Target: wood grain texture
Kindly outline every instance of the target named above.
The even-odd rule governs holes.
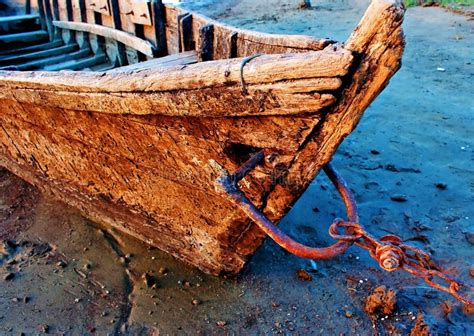
[[[87,214],[95,219],[114,225],[212,273],[235,273],[242,267],[247,256],[236,251],[234,245],[241,233],[241,229],[248,226],[248,219],[229,202],[214,192],[214,172],[206,162],[211,158],[217,160],[233,171],[241,163],[232,159],[226,144],[281,146],[281,160],[273,158],[273,163],[288,161],[288,157],[308,135],[319,120],[312,118],[272,117],[245,118],[241,120],[207,118],[181,119],[153,116],[133,116],[112,119],[101,113],[87,113],[2,100],[0,136],[2,164],[28,180],[53,189],[62,199],[77,206],[78,202]],[[253,171],[253,179],[244,181],[243,189],[256,194],[254,200],[257,204],[263,202],[259,198],[268,188],[273,165]],[[266,125],[266,132],[259,135],[253,134]],[[27,174],[32,168],[35,172],[35,178]],[[123,220],[133,216],[137,218],[133,221]],[[288,131],[283,127],[292,125]],[[109,218],[111,210],[115,216]]]
[[[222,86],[230,86],[240,82],[242,59],[230,59],[210,62],[204,62],[178,68],[168,67],[137,76],[133,74],[81,73],[62,73],[20,72],[0,72],[0,85],[34,89],[46,88],[52,91],[58,90],[65,91],[90,92],[130,92],[190,90]],[[254,59],[245,65],[243,72],[245,82],[249,85],[253,84],[274,83],[279,81],[326,77],[341,77],[347,74],[353,59],[352,53],[340,47],[331,46],[323,50],[298,54],[263,55]]]
[[[284,216],[325,163],[329,161],[340,143],[354,129],[368,104],[378,95],[399,67],[404,44],[401,30],[404,8],[399,0],[374,0],[360,23],[344,46],[330,41],[303,36],[271,35],[234,28],[181,9],[163,5],[157,0],[152,3],[153,26],[134,31],[124,28],[147,39],[149,44],[156,43],[159,54],[168,56],[104,72],[64,72],[60,73],[0,71],[0,165],[78,208],[95,220],[115,226],[150,243],[207,272],[215,274],[236,274],[262,242],[263,235],[245,214],[214,189],[218,173],[209,162],[214,160],[232,173],[255,152],[263,150],[265,160],[239,182],[239,188],[276,223]],[[88,23],[95,17],[100,28],[110,32],[115,22],[107,15],[91,15],[92,10],[86,11]],[[118,39],[123,34],[136,39],[134,35],[116,30],[108,38]],[[255,53],[264,53],[243,65],[244,58]]]
[[[243,73],[249,94],[243,92],[240,81],[242,60],[236,59],[213,62],[203,62],[180,67],[163,65],[160,69],[146,69],[139,72],[78,73],[0,72],[0,87],[5,89],[0,92],[0,96],[27,103],[36,103],[44,105],[75,110],[125,114],[154,114],[184,116],[231,116],[313,114],[335,103],[335,96],[328,91],[329,85],[323,85],[324,93],[319,93],[314,89],[308,89],[308,83],[328,81],[327,77],[340,77],[346,74],[352,61],[352,54],[341,48],[331,47],[323,50],[301,54],[267,55],[256,58],[245,66]],[[269,83],[274,83],[275,91]]]
[[[405,43],[401,26],[405,10],[401,0],[378,0],[372,2],[361,21],[346,43],[347,48],[353,51],[357,56],[355,69],[351,77],[346,79],[347,83],[338,104],[329,110],[321,122],[317,132],[314,132],[295,157],[287,172],[285,185],[277,185],[268,196],[265,212],[268,217],[276,221],[282,218],[296,200],[295,195],[299,195],[305,190],[325,163],[330,161],[340,143],[348,136],[357,125],[365,110],[368,106],[384,88],[400,66]],[[244,250],[248,249],[251,243],[263,238],[261,231],[254,225],[243,236],[239,246]]]

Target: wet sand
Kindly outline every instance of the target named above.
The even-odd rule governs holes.
[[[269,240],[264,243],[237,279],[223,279],[206,275],[139,241],[108,228],[100,227],[84,218],[76,211],[39,193],[33,188],[4,170],[0,172],[0,334],[13,335],[25,334],[64,333],[70,335],[105,334],[312,334],[335,335],[410,334],[416,324],[419,335],[425,323],[433,334],[474,335],[473,315],[448,295],[432,290],[423,282],[400,272],[384,273],[366,252],[354,247],[336,259],[314,263],[289,255]],[[472,283],[474,231],[474,171],[472,165],[474,157],[474,88],[473,84],[474,70],[474,21],[438,8],[413,8],[408,10],[404,26],[407,42],[402,69],[367,111],[358,128],[341,146],[333,161],[350,184],[360,206],[361,222],[376,236],[395,233],[415,245],[434,252],[435,259],[452,274]],[[298,33],[344,40],[359,20],[367,1],[317,1],[317,9],[297,10],[298,1],[280,0],[262,1],[240,0],[193,6],[203,13],[236,26],[271,32]],[[304,243],[315,246],[331,244],[326,228],[335,216],[343,216],[341,204],[326,178],[321,173],[281,223],[286,231]],[[380,284],[395,290],[397,303],[392,313],[367,314],[364,310],[366,297]],[[311,276],[311,281],[305,281],[296,275],[301,268]]]

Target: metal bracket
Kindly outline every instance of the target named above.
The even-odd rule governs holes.
[[[448,293],[461,302],[468,305],[474,304],[466,295],[461,293],[462,289],[473,292],[474,288],[450,276],[435,264],[428,253],[416,247],[405,244],[400,238],[394,235],[387,235],[378,239],[367,233],[359,222],[357,208],[354,197],[346,183],[329,162],[322,168],[338,191],[345,205],[348,221],[336,219],[329,228],[329,235],[338,241],[329,247],[319,248],[305,246],[295,241],[270,221],[240,190],[237,183],[242,179],[264,159],[263,150],[254,155],[233,174],[229,174],[224,168],[213,162],[213,166],[222,174],[216,181],[216,190],[223,193],[258,225],[260,229],[273,239],[276,243],[289,252],[299,257],[318,260],[325,259],[330,259],[342,253],[353,244],[368,250],[371,256],[378,261],[381,268],[387,271],[403,270],[422,279],[432,287],[444,292]],[[340,233],[341,229],[346,232]]]
[[[249,216],[260,228],[264,232],[283,248],[289,252],[303,258],[319,260],[326,259],[331,259],[347,250],[354,243],[346,240],[339,240],[334,244],[328,247],[318,248],[306,246],[295,241],[276,226],[258,209],[246,197],[239,189],[237,183],[246,176],[246,174],[262,161],[264,157],[263,150],[254,155],[246,162],[233,174],[229,174],[224,168],[220,167],[222,174],[216,181],[216,189],[221,192],[227,194],[230,200]],[[341,178],[329,163],[323,169],[339,192],[345,205],[348,219],[351,222],[358,223],[358,218],[357,207],[353,196],[342,177]],[[347,232],[351,233],[350,227]]]

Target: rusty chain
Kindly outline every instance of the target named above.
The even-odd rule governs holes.
[[[332,258],[344,252],[349,247],[354,244],[369,251],[370,255],[378,262],[381,268],[387,271],[403,270],[424,280],[429,286],[450,294],[458,300],[468,305],[474,305],[474,303],[461,293],[461,288],[474,292],[473,288],[453,278],[447,274],[436,265],[428,253],[418,248],[404,243],[397,235],[386,235],[378,239],[366,232],[361,224],[360,225],[356,202],[346,182],[330,163],[326,164],[323,168],[326,174],[338,191],[344,203],[348,220],[336,219],[329,228],[329,235],[338,241],[331,246],[320,248],[306,246],[297,242],[287,235],[264,215],[239,189],[238,182],[242,179],[260,162],[264,159],[264,154],[261,150],[255,154],[237,170],[234,174],[230,174],[216,162],[211,162],[217,170],[221,174],[216,181],[216,190],[227,194],[230,200],[240,207],[258,226],[264,232],[283,248],[294,255],[304,258],[319,260]]]
[[[416,247],[405,244],[397,235],[386,235],[378,239],[366,232],[360,224],[337,219],[329,228],[329,233],[332,238],[350,242],[369,251],[370,255],[378,262],[380,267],[389,272],[397,270],[403,270],[413,275],[423,279],[429,285],[439,290],[450,294],[458,300],[468,305],[474,305],[474,302],[470,300],[459,292],[463,288],[472,292],[474,289],[444,273],[433,261],[430,255],[426,252]],[[341,229],[345,229],[347,233],[341,234]],[[444,281],[446,285],[434,280]],[[347,232],[349,228],[351,233]]]

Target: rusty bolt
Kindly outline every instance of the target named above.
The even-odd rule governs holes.
[[[389,272],[396,270],[399,268],[400,264],[399,256],[395,253],[393,251],[387,250],[389,251],[385,251],[380,255],[379,260],[379,265],[385,270]]]

